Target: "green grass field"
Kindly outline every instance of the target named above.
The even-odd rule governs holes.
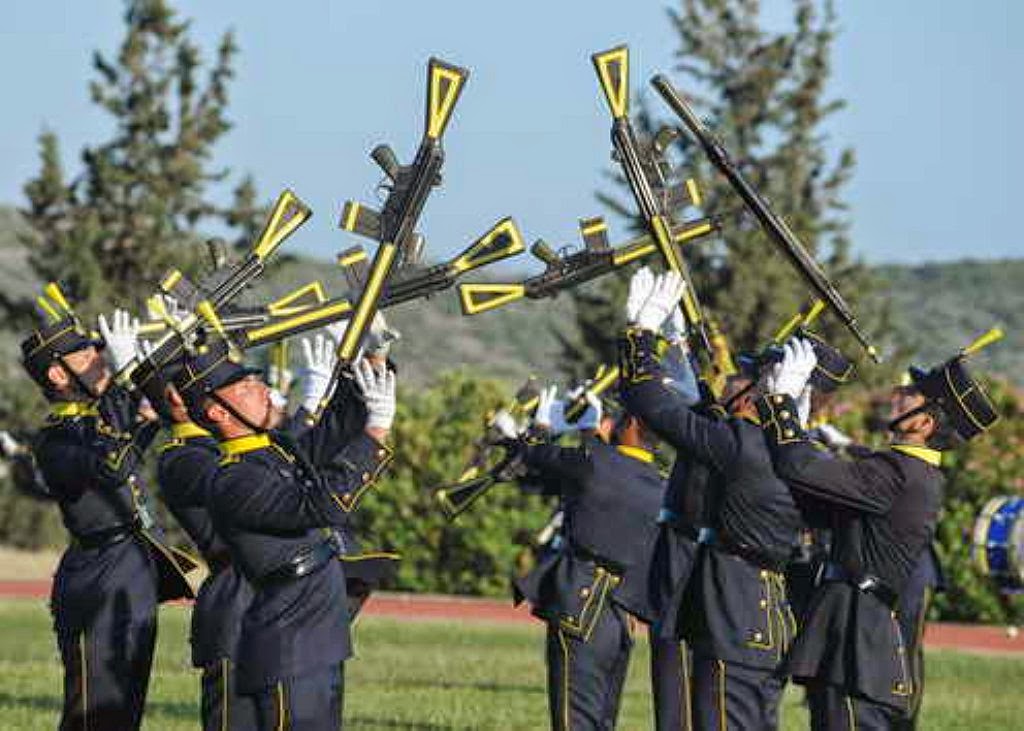
[[[347,666],[346,728],[365,731],[372,729],[543,729],[547,725],[541,627],[512,627],[465,623],[411,622],[364,618],[356,629],[357,658]],[[928,692],[922,729],[1016,729],[1024,724],[1024,659],[973,656],[947,652],[932,652],[929,656]],[[44,603],[32,601],[0,601],[0,727],[6,731],[55,728],[60,705],[61,672]],[[162,609],[159,645],[144,729],[166,731],[197,728],[198,675],[188,666],[187,632],[188,610],[179,606]],[[640,640],[633,658],[619,725],[623,730],[651,728],[646,643]],[[790,687],[784,708],[784,729],[806,728],[806,717],[799,703],[800,692]]]

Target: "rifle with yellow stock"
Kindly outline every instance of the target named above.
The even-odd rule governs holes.
[[[531,253],[545,264],[544,272],[519,282],[506,283],[492,282],[459,284],[459,298],[463,315],[476,315],[524,299],[539,299],[556,296],[560,292],[611,273],[631,263],[658,254],[658,245],[648,236],[637,237],[619,246],[610,246],[607,235],[607,225],[601,216],[580,220],[580,230],[584,244],[583,248],[565,253],[564,249],[556,253],[546,242],[538,239],[531,248]],[[716,218],[702,218],[672,227],[672,237],[677,246],[706,237],[720,230],[720,221]]]
[[[713,165],[719,170],[756,218],[767,235],[786,256],[818,297],[832,309],[875,362],[880,362],[880,355],[875,347],[861,330],[855,315],[841,294],[784,220],[774,212],[768,203],[745,178],[722,144],[697,116],[682,96],[665,76],[658,74],[650,82],[696,139]]]
[[[170,271],[160,283],[161,289],[185,305],[189,312],[179,321],[171,317],[158,298],[150,301],[168,326],[168,332],[158,339],[149,355],[132,361],[117,374],[117,381],[127,387],[143,390],[149,381],[166,365],[181,355],[187,338],[224,308],[263,272],[266,261],[294,231],[307,221],[312,214],[311,210],[290,191],[286,190],[278,198],[261,233],[253,246],[242,261],[228,269],[214,272],[216,280],[193,285],[177,270]]]
[[[392,149],[386,145],[379,145],[371,153],[372,159],[380,166],[388,180],[390,189],[382,210],[377,212],[352,201],[346,203],[341,214],[341,228],[377,240],[379,244],[361,293],[353,308],[350,322],[338,346],[334,382],[351,366],[379,307],[380,298],[393,272],[404,264],[417,262],[422,248],[422,237],[416,233],[415,227],[432,188],[440,184],[444,156],[441,140],[469,74],[468,70],[431,58],[428,63],[428,77],[426,101],[425,131],[413,162],[406,166],[400,165]],[[329,389],[312,418],[317,421],[329,402],[333,389]]]
[[[488,469],[487,465],[493,462],[495,452],[500,448],[497,443],[502,436],[495,427],[496,417],[503,411],[517,419],[530,417],[537,406],[539,393],[535,379],[531,377],[503,409],[489,413],[485,421],[485,433],[474,443],[471,458],[457,482],[434,490],[434,496],[446,518],[452,520],[463,512],[494,485],[514,479],[510,471],[514,464],[506,457]],[[578,395],[565,405],[565,419],[570,422],[578,421],[588,407],[587,394],[599,396],[610,388],[618,381],[619,367],[602,365],[597,368],[593,377],[585,382]]]
[[[673,239],[672,230],[672,192],[664,173],[666,163],[663,157],[665,147],[674,137],[675,131],[670,128],[660,130],[654,139],[650,150],[642,150],[629,116],[629,54],[627,46],[622,45],[591,56],[605,98],[613,118],[611,137],[614,159],[619,163],[639,210],[639,214],[649,234],[655,242],[667,268],[679,274],[687,284],[680,306],[687,325],[687,331],[693,345],[700,348],[711,358],[712,350],[706,327],[705,318],[686,264]],[[693,204],[700,205],[699,194],[688,185],[686,190]]]

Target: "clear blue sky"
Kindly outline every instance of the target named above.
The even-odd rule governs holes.
[[[662,1],[559,0],[394,2],[190,0],[177,3],[211,56],[218,33],[233,26],[242,49],[230,112],[237,126],[218,148],[216,162],[253,173],[265,198],[289,185],[314,207],[315,217],[288,247],[326,256],[354,242],[334,227],[341,202],[348,197],[372,203],[378,169],[365,157],[375,143],[389,141],[404,160],[411,154],[421,131],[425,61],[432,53],[472,69],[472,76],[447,134],[446,185],[430,199],[422,224],[433,256],[451,252],[503,215],[514,214],[529,239],[541,236],[554,243],[576,242],[576,219],[601,212],[592,194],[608,159],[608,119],[589,60],[590,53],[624,41],[630,43],[637,88],[655,71],[670,69],[674,42]],[[835,50],[832,92],[850,102],[829,128],[834,145],[854,145],[860,164],[847,194],[853,213],[855,251],[872,262],[1023,255],[1018,177],[1024,170],[1024,146],[1017,131],[1024,120],[1020,75],[1024,66],[1024,3],[1013,0],[910,0],[899,2],[838,2],[843,32]],[[0,202],[22,203],[21,185],[37,168],[35,137],[45,124],[59,132],[70,171],[76,169],[79,146],[104,138],[108,121],[87,99],[88,62],[93,48],[113,52],[121,33],[122,0],[7,3],[0,26]],[[765,0],[768,22],[779,23],[789,14],[789,0]]]

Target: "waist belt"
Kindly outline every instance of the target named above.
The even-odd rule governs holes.
[[[326,564],[337,555],[335,548],[329,540],[302,551],[284,564],[272,570],[260,578],[256,583],[260,586],[282,583],[309,575]]]
[[[874,595],[891,608],[895,608],[898,602],[898,594],[892,587],[876,576],[869,574],[865,574],[858,576],[853,575],[838,564],[828,563],[825,567],[822,578],[823,582],[841,582],[849,584],[862,592]]]
[[[788,554],[775,554],[765,549],[757,548],[734,540],[720,531],[710,530],[702,536],[701,543],[712,546],[723,552],[736,556],[748,562],[769,570],[780,573],[784,570],[789,558]]]
[[[123,525],[78,536],[72,536],[72,546],[88,550],[104,548],[117,544],[131,537],[135,533],[132,525]]]

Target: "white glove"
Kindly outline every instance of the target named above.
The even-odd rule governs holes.
[[[573,427],[565,420],[565,402],[557,399],[557,386],[552,386],[546,389],[542,389],[539,395],[538,402],[534,417],[534,422],[538,428],[544,429],[555,435],[568,431]]]
[[[662,334],[669,342],[683,350],[684,354],[688,352],[687,335],[687,329],[685,320],[682,313],[681,307],[677,304],[662,327]]]
[[[782,362],[773,365],[766,379],[767,390],[771,393],[787,394],[798,400],[817,362],[813,347],[809,341],[798,338],[791,338],[784,346],[783,350],[784,354]]]
[[[588,406],[577,422],[575,427],[581,430],[595,430],[598,426],[601,420],[603,412],[602,404],[599,398],[588,390],[584,396]]]
[[[275,388],[269,388],[269,397],[272,408],[283,412],[287,407],[288,403],[288,398]],[[313,409],[306,409],[309,411],[314,411],[317,405],[314,405]]]
[[[0,453],[5,457],[12,457],[25,450],[21,445],[7,430],[0,430]]]
[[[312,341],[308,338],[302,338],[301,343],[304,366],[301,376],[302,380],[302,395],[301,406],[309,412],[315,412],[328,390],[335,363],[335,358],[333,345],[330,340],[319,333]]]
[[[106,345],[105,353],[109,364],[114,371],[119,371],[134,359],[138,352],[137,337],[140,324],[138,318],[134,318],[125,310],[115,308],[110,325],[102,313],[98,319],[98,327],[101,335]]]
[[[186,318],[191,312],[182,306],[175,297],[165,294],[159,294],[155,296],[160,298],[167,313],[175,322],[180,322]],[[157,312],[154,311],[152,307],[148,307],[148,313],[151,318],[156,319],[161,319]]]
[[[395,329],[389,327],[382,312],[378,311],[373,320],[364,342],[365,353],[369,356],[388,358],[391,344],[401,338],[400,332]]]
[[[641,307],[637,315],[636,323],[640,328],[657,332],[671,312],[673,308],[677,306],[686,286],[680,275],[670,271],[657,276],[650,295]]]
[[[832,425],[824,422],[815,428],[822,441],[828,446],[834,449],[842,449],[853,444],[853,439]]]
[[[797,409],[799,421],[802,428],[807,429],[809,424],[811,409],[811,399],[813,388],[810,384],[806,384],[803,388],[797,401]]]
[[[503,437],[507,439],[516,439],[519,435],[519,429],[512,415],[505,409],[500,409],[494,416],[491,422],[491,426]]]
[[[626,304],[626,316],[628,324],[636,324],[639,311],[650,295],[654,284],[654,275],[648,267],[644,266],[635,272],[631,279]]]
[[[378,429],[389,430],[393,424],[396,408],[395,379],[394,371],[383,367],[376,368],[365,359],[356,362],[354,379],[362,392],[368,413],[366,425],[367,429]]]

